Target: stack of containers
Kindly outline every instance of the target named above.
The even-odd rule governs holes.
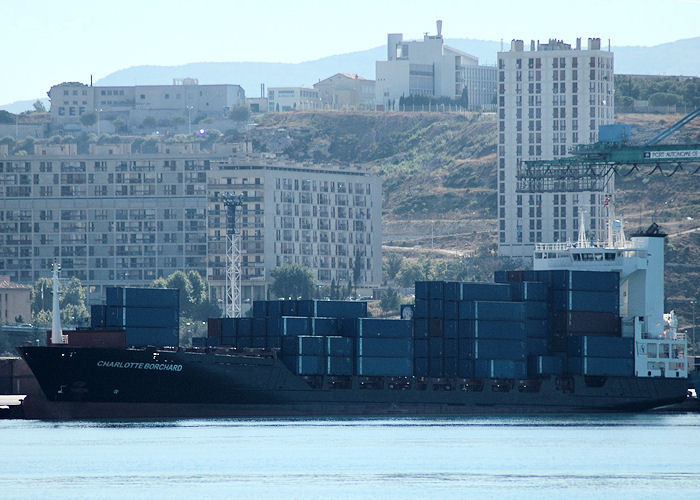
[[[552,319],[552,351],[567,352],[569,338],[581,336],[604,336],[619,337],[621,333],[619,311],[619,276],[617,272],[593,272],[560,270],[562,271],[551,271]]]
[[[572,374],[602,376],[632,376],[634,372],[634,338],[594,336],[576,336],[568,338],[568,371]]]
[[[524,304],[516,302],[474,300],[460,302],[460,343],[460,353],[473,359],[474,376],[482,378],[525,378],[527,373],[526,361],[527,357],[525,325],[525,309]]]
[[[453,330],[451,322],[457,319],[454,313],[454,306],[458,299],[445,302],[445,283],[440,281],[424,281],[415,283],[414,337],[413,342],[414,359],[413,357],[414,375],[421,377],[444,377],[445,339],[446,316],[450,335]]]
[[[400,320],[365,318],[357,318],[355,322],[354,330],[356,335],[356,374],[362,376],[413,376],[413,328],[411,320]]]
[[[122,328],[126,330],[126,344],[133,346],[179,346],[179,291],[175,289],[145,288],[106,287],[106,305],[102,308],[91,308],[98,317],[92,319],[93,325],[102,323],[101,311],[104,311],[104,328]]]

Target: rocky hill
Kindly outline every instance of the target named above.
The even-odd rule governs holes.
[[[399,249],[411,259],[427,253],[433,259],[454,259],[461,255],[482,253],[495,247],[496,221],[496,119],[490,114],[388,113],[305,113],[262,114],[250,134],[257,148],[272,152],[285,153],[296,160],[347,163],[364,163],[383,179],[384,197],[383,204],[384,242],[389,252]],[[616,213],[625,220],[628,232],[656,221],[669,235],[667,261],[667,293],[669,305],[689,318],[689,298],[699,299],[700,251],[700,174],[678,173],[670,177],[658,172],[651,175],[629,174],[623,171],[616,180],[618,191]],[[619,116],[618,121],[632,124],[633,142],[642,142],[678,119],[680,115],[649,115],[632,114]],[[700,143],[700,123],[691,123],[671,138],[669,142]]]

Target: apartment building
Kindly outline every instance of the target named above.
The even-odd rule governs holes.
[[[215,144],[212,152],[200,152],[197,143],[160,143],[158,153],[146,154],[132,152],[130,144],[92,145],[89,154],[78,154],[75,145],[37,145],[32,156],[0,156],[0,273],[19,283],[32,284],[40,277],[48,277],[53,260],[60,260],[65,277],[77,276],[88,288],[91,301],[102,299],[104,285],[143,285],[178,270],[195,270],[209,279],[214,291],[223,285],[225,254],[225,219],[220,198],[225,191],[245,196],[240,228],[243,232],[243,299],[264,298],[272,269],[287,262],[297,262],[309,266],[321,284],[347,279],[356,255],[364,259],[362,284],[370,286],[381,283],[381,185],[379,179],[368,175],[364,169],[300,165],[267,155],[251,153],[250,144]]]
[[[374,110],[375,96],[375,81],[366,79],[356,74],[338,73],[321,81],[313,85],[313,86],[319,93],[323,109],[340,110]]]
[[[351,281],[362,288],[381,285],[381,180],[377,177],[368,175],[364,168],[292,164],[271,159],[265,161],[224,162],[210,172],[208,184],[209,283],[221,298],[225,285],[225,248],[226,220],[222,194],[237,193],[244,195],[239,224],[243,251],[242,297],[257,299],[265,298],[271,271],[286,264],[300,264],[309,268],[319,284],[328,285],[332,282],[346,284]],[[357,284],[353,276],[356,259],[361,272]]]
[[[575,241],[578,233],[579,213],[583,213],[589,238],[604,239],[606,232],[605,219],[612,207],[610,202],[614,189],[614,178],[608,179],[602,191],[558,192],[547,190],[532,192],[518,191],[516,174],[519,166],[525,160],[550,160],[567,156],[572,146],[597,142],[599,126],[614,123],[613,53],[600,49],[600,38],[588,39],[588,47],[583,49],[579,38],[574,47],[559,40],[551,40],[545,44],[531,42],[529,51],[525,50],[523,40],[514,40],[509,51],[498,52],[498,231],[499,253],[504,256],[531,257],[535,243]]]

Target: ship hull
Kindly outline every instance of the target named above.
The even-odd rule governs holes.
[[[343,386],[334,385],[334,377],[303,377],[295,375],[280,361],[271,355],[250,355],[140,349],[54,347],[20,347],[19,351],[37,378],[47,401],[35,399],[24,405],[27,418],[81,419],[86,418],[160,418],[209,417],[429,415],[508,414],[641,411],[683,401],[686,396],[687,379],[616,377],[590,379],[582,376],[548,377],[537,380],[467,379],[426,379],[378,377],[367,380],[360,377],[343,378]]]

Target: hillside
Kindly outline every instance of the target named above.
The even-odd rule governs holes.
[[[387,113],[285,113],[261,115],[251,135],[257,147],[264,150],[286,153],[298,160],[364,163],[383,179],[383,230],[386,249],[391,253],[400,249],[403,256],[414,260],[425,254],[432,259],[455,260],[459,255],[481,253],[495,246],[496,212],[496,122],[494,116],[487,114]],[[700,298],[697,284],[700,277],[700,175],[681,173],[668,177],[659,173],[645,175],[635,174],[618,176],[617,214],[625,220],[628,233],[656,221],[669,233],[667,263],[667,293],[669,305],[687,316],[689,297]],[[632,124],[633,142],[642,142],[680,118],[680,115],[651,115],[632,114],[619,116],[618,121]],[[700,123],[696,120],[671,137],[668,142],[700,142]]]

